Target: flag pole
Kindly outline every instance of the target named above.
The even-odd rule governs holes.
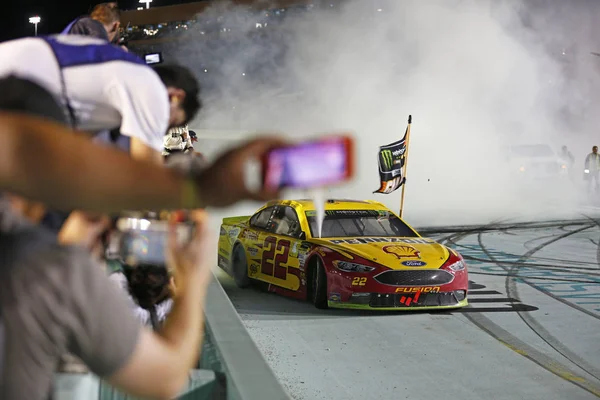
[[[412,115],[409,115],[408,120],[408,125],[406,131],[406,149],[405,162],[403,166],[404,170],[402,175],[405,180],[406,177],[406,173],[408,162],[409,147],[410,137],[410,132],[412,120]],[[406,181],[402,186],[399,217],[402,218],[404,209],[405,190],[406,186]]]

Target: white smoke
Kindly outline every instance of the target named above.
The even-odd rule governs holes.
[[[200,41],[180,47],[182,57],[198,57],[213,62],[217,89],[205,101],[205,108],[192,126],[196,128],[283,132],[294,138],[308,138],[325,132],[348,131],[356,133],[358,152],[358,173],[353,183],[329,190],[328,197],[376,199],[397,212],[400,201],[400,190],[390,195],[371,194],[378,186],[377,147],[397,140],[403,135],[409,113],[412,117],[404,217],[417,225],[479,223],[519,215],[529,218],[559,218],[576,212],[584,199],[579,188],[552,182],[534,188],[519,184],[509,176],[504,147],[512,143],[547,143],[557,152],[564,143],[576,154],[574,179],[581,181],[583,159],[594,143],[590,141],[600,117],[596,109],[600,58],[588,54],[599,49],[591,47],[595,26],[588,2],[569,1],[556,9],[555,0],[549,5],[509,0],[337,1],[330,10],[316,9],[289,17],[281,27],[257,29],[257,17],[246,8],[215,7],[202,16],[208,21],[220,18],[223,25],[239,32],[226,44],[208,46]],[[264,64],[261,72],[250,68],[258,59]],[[289,193],[292,198],[303,194]]]

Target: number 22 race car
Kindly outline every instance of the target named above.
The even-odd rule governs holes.
[[[232,276],[239,287],[247,287],[254,281],[263,282],[270,291],[293,298],[310,301],[318,308],[344,308],[392,310],[442,309],[463,307],[467,305],[468,274],[465,262],[459,253],[430,239],[424,238],[381,203],[369,201],[327,200],[325,208],[325,218],[319,235],[315,209],[311,200],[276,200],[268,203],[251,216],[223,218],[220,232],[218,258],[219,267]]]

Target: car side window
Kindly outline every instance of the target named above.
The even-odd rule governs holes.
[[[250,226],[261,229],[266,229],[272,214],[276,207],[268,207],[253,216],[250,221]]]
[[[276,234],[294,237],[296,238],[300,236],[301,231],[299,219],[294,209],[288,206],[281,206],[275,211],[272,221],[269,225],[268,230]]]

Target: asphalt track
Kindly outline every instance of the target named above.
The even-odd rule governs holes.
[[[583,215],[581,220],[539,224],[516,224],[490,225],[474,228],[456,228],[425,234],[459,250],[468,261],[470,277],[469,307],[454,312],[425,312],[391,313],[336,310],[317,310],[309,304],[252,289],[238,289],[230,278],[223,276],[221,281],[249,332],[280,380],[294,399],[376,399],[380,398],[419,399],[435,397],[470,399],[600,399],[600,221]]]

